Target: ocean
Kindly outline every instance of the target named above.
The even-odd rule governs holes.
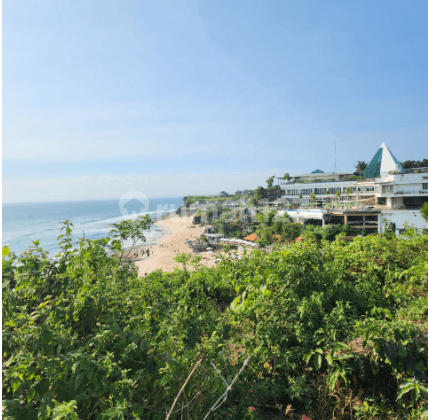
[[[140,215],[149,214],[154,221],[164,214],[175,212],[183,202],[181,197],[174,198],[160,198],[146,199],[143,204],[136,199],[128,200],[129,205],[118,200],[109,200],[62,202],[2,204],[2,246],[7,245],[11,251],[20,254],[33,245],[32,241],[39,240],[42,248],[54,254],[60,251],[57,238],[61,233],[61,223],[68,219],[74,226],[72,234],[74,243],[84,236],[89,239],[96,239],[108,237],[112,228],[110,225],[126,219],[134,219]],[[168,232],[154,226],[146,235],[146,244],[154,243]]]

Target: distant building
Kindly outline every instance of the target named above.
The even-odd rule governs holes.
[[[221,197],[228,197],[229,195],[227,192],[223,191],[221,191],[218,195]]]
[[[424,203],[428,201],[428,168],[410,169],[405,170],[386,145],[383,142],[364,172],[364,179],[355,180],[353,172],[327,173],[318,169],[312,173],[297,175],[288,180],[281,180],[280,186],[284,191],[283,197],[285,204],[296,208],[294,215],[301,223],[306,220],[319,219],[324,224],[329,218],[342,217],[345,223],[355,222],[355,226],[366,229],[368,224],[372,224],[371,228],[377,228],[380,233],[384,226],[383,218],[395,226],[398,234],[404,228],[405,224],[420,229],[428,229],[428,224],[422,217],[419,211]],[[328,210],[324,212],[309,212],[305,209],[299,210],[300,207],[314,206]],[[349,206],[345,211],[333,211],[334,205]]]

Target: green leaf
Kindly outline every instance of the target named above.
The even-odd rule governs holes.
[[[414,388],[415,384],[406,382],[404,385],[400,385],[400,389],[398,393],[397,392],[397,396],[396,400],[398,400],[405,394],[409,392]]]
[[[36,392],[34,388],[35,387],[30,387],[27,392],[27,402],[30,403],[34,397]]]
[[[238,297],[234,299],[230,306],[230,310],[231,308],[232,310],[236,307],[239,302],[240,298]]]
[[[73,364],[71,369],[73,374],[74,374],[77,368],[80,363],[80,360],[78,361]]]
[[[418,384],[415,384],[412,394],[412,398],[413,402],[415,402],[419,399],[420,395],[420,390]]]
[[[6,246],[3,246],[2,250],[2,254],[3,258],[5,256],[9,256],[10,254],[10,249],[9,247],[5,245]]]
[[[75,390],[77,390],[79,386],[80,386],[84,379],[85,375],[85,374],[86,373],[82,372],[78,374],[76,378],[75,385]]]
[[[340,370],[336,370],[330,375],[329,380],[328,387],[329,393],[332,393],[334,389],[336,383],[338,379],[340,372]]]
[[[313,352],[309,352],[311,353],[308,353],[303,356],[303,360],[305,363],[309,363],[309,361],[312,356],[312,355],[316,354]]]
[[[420,416],[421,419],[428,419],[428,404],[426,404],[422,409]]]
[[[322,356],[320,354],[316,354],[314,358],[314,363],[317,370],[319,370],[321,366],[322,362]]]
[[[17,378],[13,378],[11,379],[12,385],[12,391],[14,394],[19,387],[21,383],[21,380]]]

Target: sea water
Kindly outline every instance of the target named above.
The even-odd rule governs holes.
[[[159,198],[149,199],[147,207],[140,213],[134,210],[130,213],[119,206],[119,200],[78,201],[74,202],[58,202],[3,204],[2,229],[2,244],[8,246],[12,252],[20,254],[33,245],[32,241],[39,240],[42,248],[56,254],[60,249],[57,238],[61,233],[62,222],[69,220],[73,225],[73,245],[83,236],[88,239],[97,239],[109,236],[112,229],[111,224],[120,222],[126,219],[134,219],[138,216],[148,214],[155,222],[162,215],[175,212],[183,202],[181,197],[173,198]],[[153,243],[160,239],[166,232],[154,225],[150,230],[145,233],[147,244]]]

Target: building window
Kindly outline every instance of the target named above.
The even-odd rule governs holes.
[[[340,192],[341,190],[339,186],[339,188],[335,187],[333,188],[329,188],[328,190],[330,194],[334,194],[338,191]]]
[[[292,189],[290,190],[286,190],[286,195],[288,196],[299,195],[299,190],[297,189]]]
[[[383,186],[382,189],[382,193],[385,194],[393,194],[393,185],[386,185],[388,186]]]
[[[423,183],[422,185],[422,189],[428,189],[428,183]]]

